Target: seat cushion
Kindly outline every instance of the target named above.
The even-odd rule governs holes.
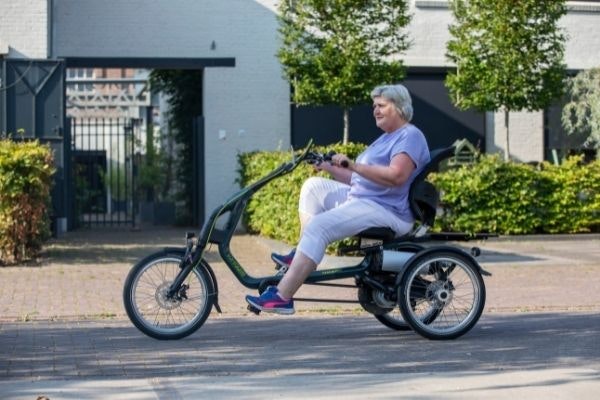
[[[392,240],[395,236],[395,232],[391,228],[387,227],[376,227],[374,228],[370,228],[366,230],[360,232],[357,236],[363,238],[375,239],[382,240]]]

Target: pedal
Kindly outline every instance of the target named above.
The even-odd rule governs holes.
[[[283,276],[287,271],[289,267],[287,266],[282,266],[278,264],[277,265],[276,269],[277,271],[276,276]]]
[[[249,304],[247,307],[248,310],[257,315],[259,315],[261,311],[261,310]]]
[[[283,268],[286,270],[287,270],[288,266],[283,266],[280,264],[276,262],[275,265],[275,270],[279,270]]]

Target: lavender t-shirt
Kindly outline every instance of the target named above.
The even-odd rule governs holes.
[[[394,156],[400,153],[406,153],[412,160],[416,167],[407,181],[400,186],[389,187],[378,184],[365,178],[354,172],[351,178],[351,186],[349,198],[368,198],[393,211],[402,221],[413,222],[414,218],[408,204],[408,194],[410,186],[416,176],[430,160],[429,151],[425,137],[419,129],[411,124],[407,124],[392,133],[384,133],[377,139],[362,153],[356,158],[356,163],[363,164],[388,166]]]

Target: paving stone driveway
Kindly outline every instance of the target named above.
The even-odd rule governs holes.
[[[39,263],[26,266],[0,268],[0,321],[14,321],[70,319],[126,318],[122,302],[122,289],[124,280],[131,266],[139,259],[166,246],[182,246],[185,229],[164,229],[75,231],[49,243]],[[596,289],[600,271],[600,235],[573,237],[567,236],[510,238],[469,244],[481,247],[483,251],[479,263],[494,275],[486,279],[487,295],[486,312],[562,310],[581,311],[600,310],[600,291]],[[243,266],[254,276],[265,276],[273,273],[273,265],[268,255],[272,250],[283,251],[288,249],[284,244],[254,236],[241,234],[233,237],[232,250]],[[220,290],[219,301],[226,316],[246,314],[244,295],[252,292],[235,280],[212,246],[205,257],[216,272]],[[300,303],[296,306],[299,312],[352,313],[361,312],[357,304]],[[311,286],[302,287],[299,297],[330,296],[334,298],[355,299],[355,289],[327,289]],[[347,259],[328,257],[325,262],[326,266],[347,264]]]

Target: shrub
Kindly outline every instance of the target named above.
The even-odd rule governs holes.
[[[442,213],[437,219],[436,230],[453,231],[462,231],[470,233],[483,232],[492,232],[502,234],[563,233],[591,232],[600,226],[600,186],[599,179],[600,165],[598,161],[588,165],[581,165],[581,158],[576,157],[568,159],[560,166],[555,166],[545,162],[538,166],[502,161],[497,155],[482,155],[477,163],[432,175],[431,179],[442,193]]]
[[[54,171],[52,156],[50,148],[36,141],[18,142],[8,139],[0,139],[0,264],[13,263],[35,257],[41,248],[42,242],[49,236],[48,207],[50,198],[49,194]]]
[[[550,233],[600,232],[600,159],[588,164],[582,164],[583,155],[567,158],[560,166],[544,163],[544,169],[539,173],[543,178],[553,182],[552,190],[546,193],[547,198],[546,207],[547,213],[542,222],[542,231]]]

